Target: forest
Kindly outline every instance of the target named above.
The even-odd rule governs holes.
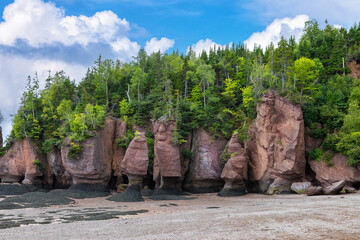
[[[149,56],[141,49],[132,62],[127,63],[99,57],[88,70],[82,81],[76,84],[62,71],[48,77],[44,89],[40,89],[37,75],[28,78],[18,111],[13,118],[13,129],[5,144],[1,149],[0,156],[17,140],[31,138],[40,146],[44,153],[51,152],[54,147],[60,147],[65,137],[69,136],[72,143],[72,154],[81,153],[81,142],[97,133],[102,127],[106,116],[120,118],[130,126],[138,125],[147,126],[150,119],[172,120],[176,122],[172,140],[174,144],[182,144],[193,129],[203,128],[216,136],[222,134],[229,139],[235,130],[239,133],[239,140],[244,143],[249,139],[248,128],[256,116],[256,105],[263,93],[271,89],[302,107],[306,127],[310,128],[311,137],[326,139],[320,147],[307,154],[314,160],[329,162],[334,153],[340,152],[347,156],[349,165],[354,166],[360,164],[360,80],[349,76],[350,70],[346,64],[353,61],[360,64],[360,25],[356,24],[348,30],[327,24],[321,29],[317,21],[308,21],[303,35],[297,44],[294,38],[280,40],[276,47],[272,44],[264,49],[256,45],[253,51],[242,44],[234,44],[225,48],[211,49],[209,53],[204,52],[198,57],[191,49],[186,54],[175,51],[170,54],[153,53]],[[126,136],[117,140],[118,146],[127,146],[135,134],[128,128]],[[150,131],[146,133],[149,150],[153,149],[154,136]]]

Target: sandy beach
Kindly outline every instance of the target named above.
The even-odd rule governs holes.
[[[360,225],[360,193],[351,194],[331,196],[318,196],[308,197],[301,195],[285,195],[269,196],[257,194],[250,194],[240,197],[222,198],[212,194],[190,195],[197,198],[190,200],[178,200],[154,201],[145,197],[145,202],[131,203],[120,203],[108,201],[103,197],[78,200],[73,204],[47,207],[6,210],[0,210],[1,222],[0,239],[89,239],[250,239],[360,239]]]

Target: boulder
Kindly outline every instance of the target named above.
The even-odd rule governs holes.
[[[247,180],[248,158],[239,142],[237,133],[234,133],[227,146],[227,152],[230,156],[230,159],[227,161],[221,174],[221,178],[225,181],[225,185],[218,195],[221,196],[238,196],[245,195],[246,193],[245,181]]]
[[[49,172],[49,168],[47,164],[46,159],[41,152],[38,147],[34,144],[32,140],[28,139],[23,139],[25,140],[15,142],[7,152],[0,160],[0,176],[1,182],[6,183],[12,183],[21,182],[24,184],[35,185],[41,187],[47,187],[52,185],[52,176]]]
[[[345,186],[347,181],[343,180],[341,181],[336,182],[329,186],[325,188],[323,188],[323,191],[325,195],[335,195],[340,193]]]
[[[348,186],[346,186],[343,188],[346,194],[347,193],[356,193],[357,191],[354,187],[350,186],[346,185]]]
[[[308,188],[307,189],[305,192],[306,195],[309,196],[319,195],[323,194],[323,190],[322,187],[318,186],[312,186]]]
[[[190,141],[179,145],[173,143],[173,134],[177,124],[173,121],[159,121],[161,120],[154,122],[153,127],[154,134],[155,138],[154,147],[154,169],[153,167],[154,175],[154,179],[157,188],[168,188],[166,189],[175,188],[181,188],[181,184],[188,167],[188,162],[186,162],[181,152],[185,149],[190,149]]]
[[[267,190],[266,194],[271,194],[269,195],[276,194],[287,194],[291,193],[291,189],[292,181],[290,180],[279,178],[275,178],[275,179],[270,185]]]
[[[311,182],[294,182],[293,184],[292,182],[291,189],[292,191],[297,193],[299,194],[303,194],[312,186]]]
[[[223,182],[221,176],[222,169],[221,167],[220,156],[225,148],[228,141],[221,135],[219,137],[215,138],[209,133],[204,130],[200,128],[201,129],[196,130],[193,139],[193,145],[192,147],[193,157],[190,163],[188,172],[185,178],[184,189],[191,192],[213,192],[220,191],[223,186]]]
[[[331,185],[336,182],[343,180],[345,180],[348,185],[352,185],[360,183],[360,171],[358,168],[349,166],[347,163],[347,157],[340,153],[336,153],[332,158],[330,162],[332,166],[328,166],[324,161],[319,162],[312,160],[308,160],[308,163],[311,169],[315,174],[315,178],[319,184],[325,187]]]
[[[305,169],[306,165],[305,154],[304,127],[303,114],[300,106],[296,106],[273,91],[269,90],[263,97],[261,102],[257,105],[257,118],[252,124],[249,130],[252,140],[248,143],[247,148],[250,161],[249,168],[249,179],[252,185],[253,191],[266,192],[269,190],[269,186],[277,179],[277,187],[286,188],[290,190],[291,183],[301,181],[305,178]],[[284,186],[279,186],[278,183],[287,184]]]
[[[113,157],[113,146],[115,135],[115,120],[107,118],[104,124],[104,129],[95,136],[87,139],[81,143],[83,149],[78,159],[71,159],[68,155],[71,145],[69,138],[66,139],[63,144],[61,150],[61,155],[62,163],[66,172],[69,173],[73,181],[72,187],[77,187],[73,185],[87,186],[91,189],[101,189],[108,190],[108,185],[111,175],[111,164]]]

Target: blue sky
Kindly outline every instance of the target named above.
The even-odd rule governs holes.
[[[359,14],[360,8],[359,0],[253,0],[197,0],[51,0],[0,0],[0,109],[6,117],[3,125],[6,136],[12,127],[10,115],[15,113],[28,76],[37,72],[42,83],[47,76],[50,69],[52,73],[63,69],[71,78],[80,81],[87,69],[100,54],[104,57],[129,61],[143,47],[149,54],[154,51],[169,52],[177,49],[185,53],[190,45],[198,53],[213,46],[223,46],[233,42],[243,42],[251,49],[255,43],[265,46],[272,41],[277,42],[282,35],[286,37],[293,36],[300,38],[305,22],[310,19],[317,19],[321,24],[327,19],[330,24],[349,27],[360,20]]]

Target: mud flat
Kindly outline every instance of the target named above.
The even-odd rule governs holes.
[[[222,198],[212,194],[191,195],[192,199],[188,200],[172,200],[156,201],[144,196],[144,202],[122,203],[109,201],[104,197],[77,199],[66,205],[54,205],[43,207],[0,210],[0,239],[88,239],[232,239],[359,239],[360,233],[360,193],[330,196],[318,196],[308,197],[301,195],[284,195],[270,196],[254,194],[238,197]]]

